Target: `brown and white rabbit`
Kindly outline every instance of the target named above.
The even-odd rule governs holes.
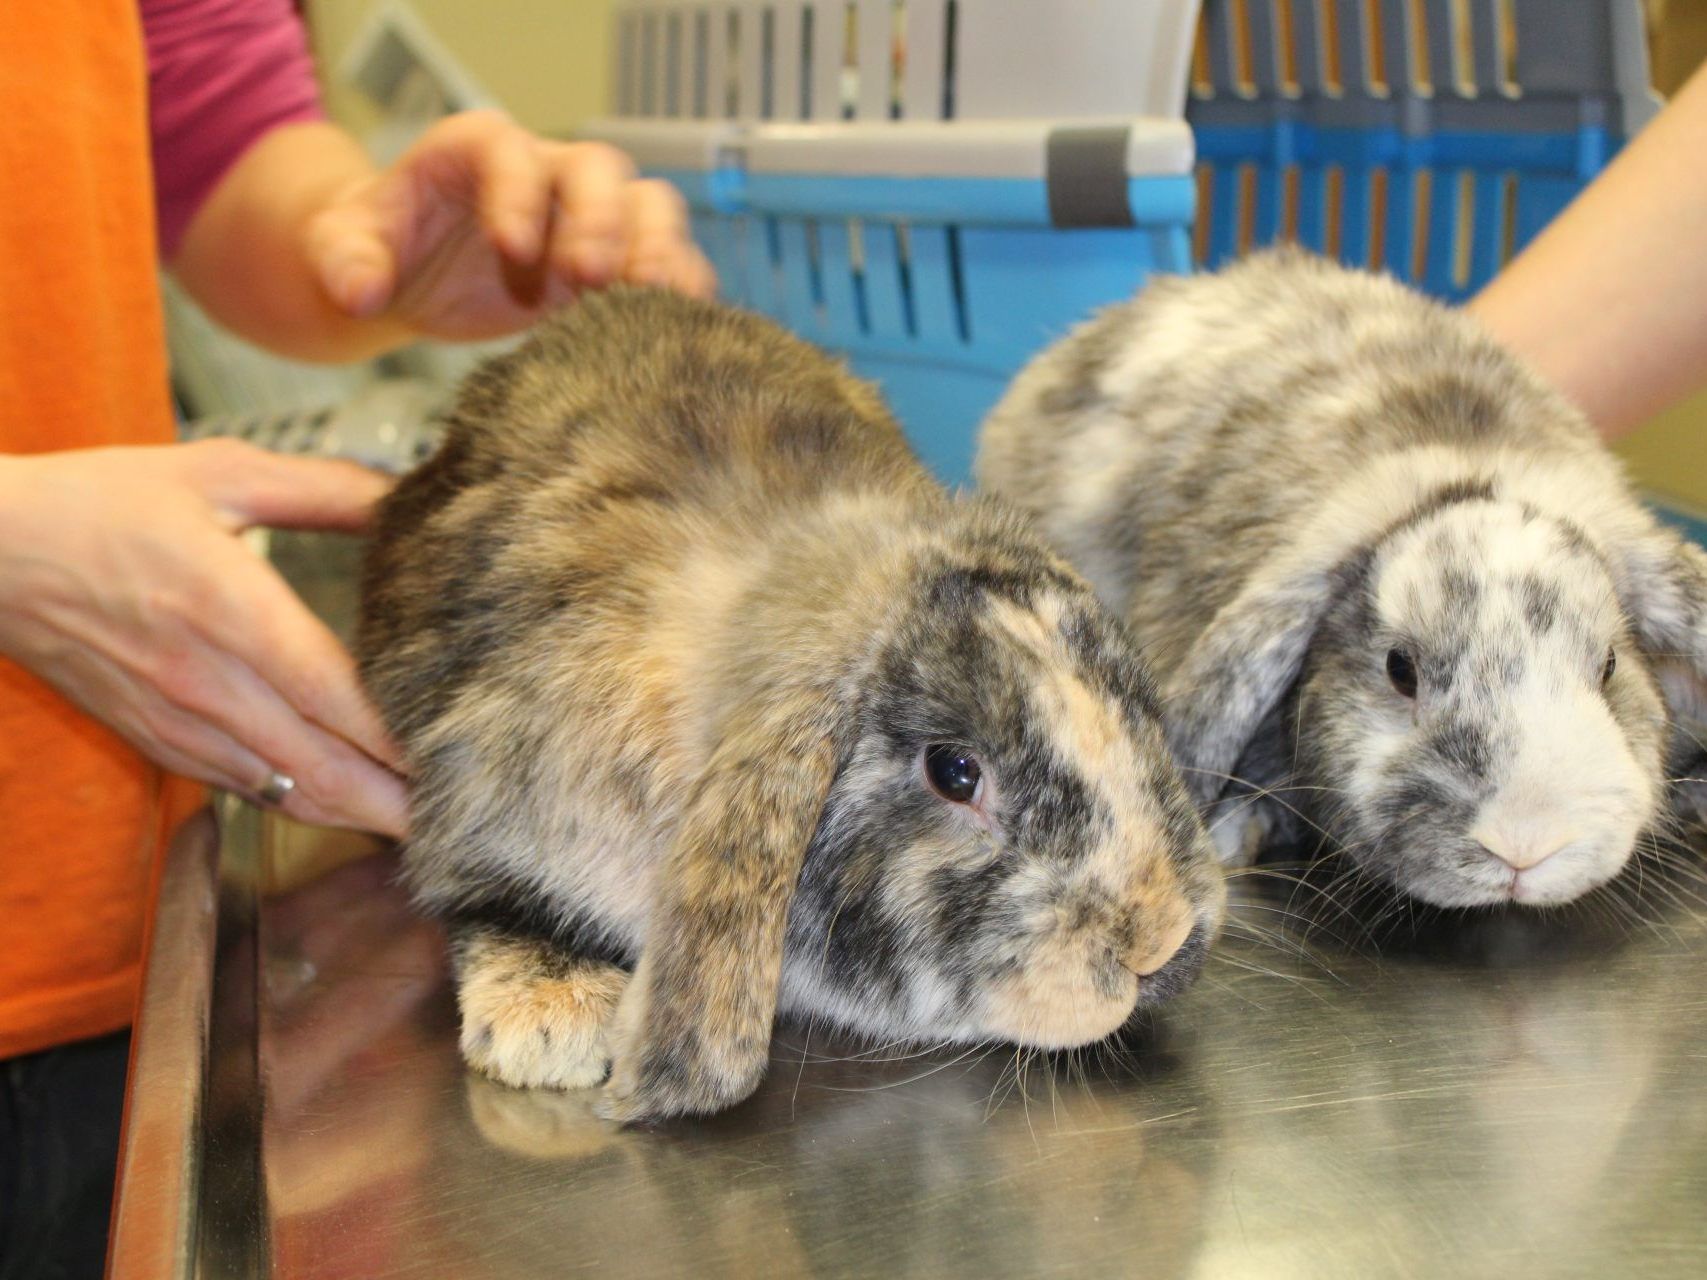
[[[1082,326],[1025,368],[982,428],[980,481],[1023,506],[1135,630],[1162,687],[1170,740],[1228,861],[1323,833],[1365,873],[1431,904],[1564,903],[1611,879],[1666,818],[1668,729],[1695,718],[1707,668],[1707,558],[1651,518],[1580,413],[1486,336],[1473,321],[1389,280],[1290,250],[1257,255],[1216,275],[1161,280]]]
[[[405,753],[414,781],[405,868],[419,902],[450,921],[456,954],[464,1054],[508,1084],[582,1087],[610,1078],[601,1109],[621,1120],[714,1110],[744,1098],[762,1077],[777,1010],[882,1036],[1068,1047],[1100,1039],[1190,980],[1219,924],[1224,893],[1205,829],[1168,755],[1151,687],[1124,628],[1014,511],[992,500],[952,500],[928,477],[872,388],[763,318],[658,292],[618,290],[581,301],[467,380],[441,449],[384,503],[366,570],[359,649],[364,677]]]

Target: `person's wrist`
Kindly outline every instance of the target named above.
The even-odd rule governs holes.
[[[27,455],[0,454],[0,558],[4,557],[8,548],[19,545],[19,539],[28,536],[28,531],[22,527],[27,521],[28,474],[32,468],[33,459]]]
[[[33,519],[38,505],[34,498],[40,486],[35,474],[40,462],[31,455],[0,454],[0,656],[22,662],[27,657],[19,624],[29,611],[34,583],[39,584],[39,572],[32,572],[31,563],[39,560],[43,532]]]

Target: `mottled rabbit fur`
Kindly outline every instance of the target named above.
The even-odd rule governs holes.
[[[654,292],[618,290],[582,301],[468,379],[442,448],[384,503],[366,572],[360,647],[363,676],[405,751],[413,782],[406,872],[420,901],[451,923],[468,1061],[509,1084],[579,1087],[609,1079],[600,1107],[620,1120],[714,1110],[747,1096],[762,1074],[778,1009],[880,1036],[1065,1046],[1097,1040],[1190,979],[1220,921],[1224,891],[1207,834],[1167,751],[1153,692],[1124,627],[1018,514],[991,499],[952,500],[927,476],[873,390],[816,350],[753,315]]]
[[[1256,255],[1215,275],[1160,280],[1082,326],[1023,370],[983,428],[979,473],[984,486],[1021,504],[1135,629],[1161,684],[1170,741],[1227,861],[1320,838],[1377,880],[1435,905],[1561,904],[1611,879],[1667,818],[1667,774],[1694,744],[1686,729],[1698,716],[1707,639],[1707,560],[1647,514],[1583,416],[1464,317],[1391,281],[1291,250]]]

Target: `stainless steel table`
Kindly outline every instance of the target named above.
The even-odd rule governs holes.
[[[784,1026],[761,1094],[721,1118],[625,1132],[592,1119],[581,1096],[513,1091],[469,1075],[460,1064],[440,934],[408,912],[385,848],[291,825],[230,802],[186,828],[171,852],[148,971],[114,1229],[114,1274],[307,1277],[752,1276],[1707,1276],[1707,919],[1686,900],[1702,886],[1650,887],[1650,923],[1602,911],[1554,922],[1528,915],[1439,929],[1423,945],[1375,956],[1287,930],[1272,896],[1242,893],[1231,935],[1197,987],[1120,1051],[1027,1063],[1009,1051],[920,1053],[836,1043]],[[349,549],[329,540],[291,539],[275,556],[329,618],[350,616]]]

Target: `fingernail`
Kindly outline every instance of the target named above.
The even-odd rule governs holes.
[[[336,295],[344,310],[356,315],[366,315],[378,302],[377,293],[380,282],[376,274],[369,268],[360,264],[351,264],[341,269],[336,276]]]
[[[538,240],[537,227],[534,221],[517,213],[506,220],[504,236],[506,243],[506,251],[513,257],[524,260],[532,259],[538,253]]]
[[[616,271],[618,260],[603,240],[580,240],[571,249],[570,256],[576,275],[586,282],[596,284],[605,283]]]

